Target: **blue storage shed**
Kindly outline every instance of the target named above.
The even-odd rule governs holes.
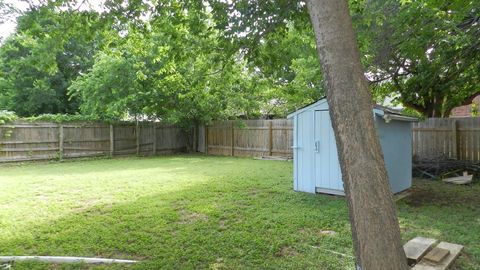
[[[345,195],[333,128],[331,124],[328,105],[326,99],[322,99],[287,116],[294,121],[293,151],[294,155],[294,190],[312,193],[325,193],[339,195]],[[418,119],[402,115],[399,111],[378,105],[374,107],[373,114],[383,153],[391,187],[393,193],[398,193],[411,187],[412,175],[412,123]]]

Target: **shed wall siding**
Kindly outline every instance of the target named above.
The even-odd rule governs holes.
[[[392,192],[397,193],[402,191],[411,187],[412,157],[412,139],[411,124],[410,122],[396,121],[392,121],[389,123],[385,123],[385,121],[379,117],[377,117],[376,124],[378,133],[384,156],[385,163],[389,178]]]

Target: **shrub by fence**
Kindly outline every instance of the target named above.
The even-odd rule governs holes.
[[[186,136],[177,127],[148,122],[134,123],[117,123],[113,124],[99,123],[66,123],[62,124],[45,122],[16,122],[0,126],[0,162],[36,160],[102,156],[127,155],[151,155],[176,152],[185,150],[187,146]]]

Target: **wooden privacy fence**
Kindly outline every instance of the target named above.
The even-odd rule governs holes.
[[[185,151],[189,140],[185,134],[177,127],[148,122],[134,123],[117,123],[113,124],[99,123],[38,123],[17,122],[0,126],[0,162],[99,156],[130,155],[152,155]],[[218,121],[199,129],[197,136],[197,146],[199,151],[217,155],[242,156],[292,156],[293,127],[292,121],[284,119],[267,120]],[[443,157],[480,162],[480,117],[475,118],[432,118],[425,121],[413,124],[413,155],[418,158],[432,158]]]
[[[480,161],[480,117],[472,117],[468,118],[431,118],[413,125],[413,151],[414,157],[421,159],[426,158],[426,159],[433,158],[444,157],[462,160],[476,161]]]
[[[199,131],[199,144],[200,148],[211,154],[237,156],[293,156],[291,147],[293,139],[293,125],[290,120],[282,119],[275,120],[246,120],[237,122],[232,121],[215,122]],[[470,118],[432,118],[413,124],[413,155],[417,158],[435,158],[442,157],[480,162],[480,117],[472,117]]]
[[[199,142],[199,145],[205,146],[205,152],[209,154],[237,156],[292,156],[293,154],[291,147],[293,139],[293,130],[292,121],[284,119],[277,119],[273,120],[254,120],[232,121],[219,121],[205,127],[205,132],[201,131],[205,141],[204,143]]]
[[[80,157],[126,155],[151,155],[181,151],[185,150],[187,146],[186,136],[177,127],[148,122],[134,123],[117,123],[113,124],[99,123],[67,123],[63,124],[53,123],[38,123],[17,122],[0,126],[0,162],[51,159],[58,159]]]

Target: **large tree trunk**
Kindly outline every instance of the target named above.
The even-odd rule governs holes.
[[[373,113],[373,103],[361,65],[358,47],[346,0],[308,0],[308,7],[316,38],[317,47],[326,84],[328,102],[339,154],[344,185],[348,202],[355,252],[359,269],[368,270],[380,269],[401,270],[408,269],[407,262],[401,243],[400,231],[392,194],[390,188],[379,141],[374,124]]]

